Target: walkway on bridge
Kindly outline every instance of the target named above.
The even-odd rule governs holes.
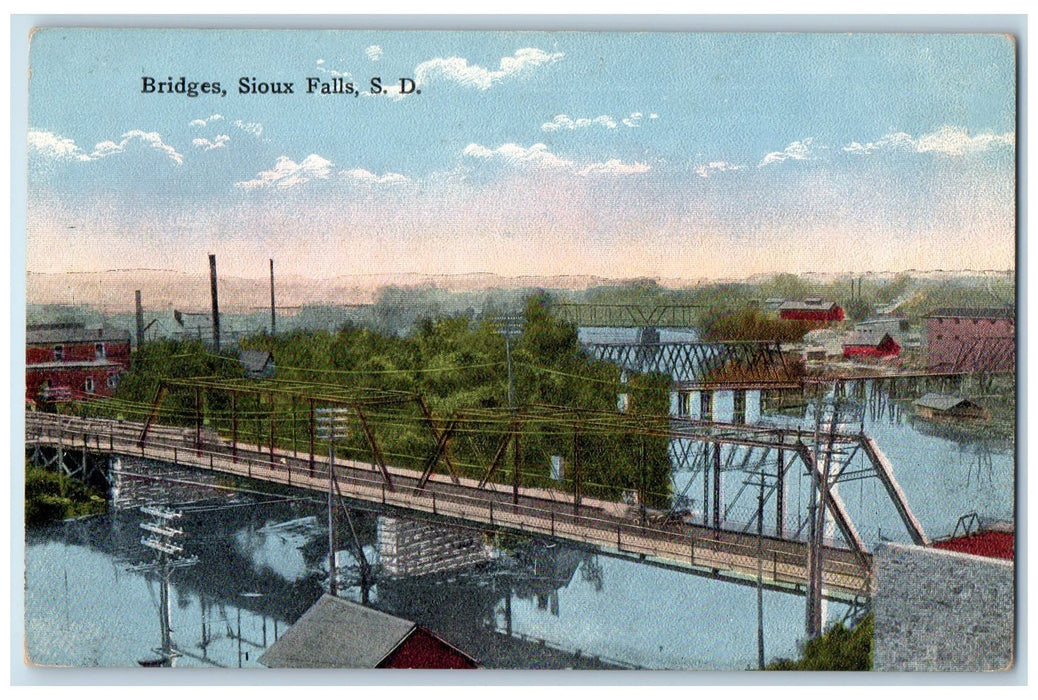
[[[225,443],[196,446],[185,444],[183,429],[153,426],[147,440],[139,444],[144,425],[137,423],[30,413],[26,420],[26,446],[31,449],[46,448],[80,450],[155,460],[325,493],[333,485],[341,498],[404,514],[422,514],[469,527],[499,529],[560,539],[618,554],[722,577],[754,581],[759,573],[768,587],[801,590],[808,582],[808,549],[806,543],[710,528],[678,519],[664,522],[643,521],[637,511],[624,505],[585,498],[578,501],[549,490],[526,488],[514,495],[508,487],[493,483],[482,489],[476,480],[462,477],[456,481],[433,473],[422,487],[422,474],[386,466],[392,479],[389,483],[373,464],[355,461],[336,461],[333,480],[329,479],[328,458],[314,456],[313,468],[309,456],[298,458],[278,449],[271,451],[252,445],[238,444],[235,455]],[[871,556],[829,544],[823,551],[823,586],[833,598],[856,599],[871,595]]]

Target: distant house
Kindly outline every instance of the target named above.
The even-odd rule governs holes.
[[[982,407],[966,398],[950,395],[934,393],[928,393],[913,403],[921,417],[929,419],[970,419],[974,420],[983,419],[987,416],[986,410]]]
[[[901,349],[899,345],[888,332],[875,328],[866,328],[854,331],[848,336],[843,345],[843,357],[848,358],[895,358],[899,356]]]
[[[799,301],[785,301],[779,308],[779,317],[784,320],[807,321],[824,323],[844,321],[844,310],[835,303],[815,297]]]
[[[428,630],[409,621],[339,598],[325,594],[258,659],[260,663],[271,668],[349,668],[366,669],[385,668],[408,669],[473,669],[479,666],[474,659]]]
[[[251,378],[268,378],[274,375],[275,368],[274,359],[271,353],[265,351],[249,350],[241,350],[238,354],[238,360],[245,372],[246,377]]]
[[[87,328],[84,323],[55,323],[28,326],[26,338],[26,399],[48,401],[69,401],[87,398],[111,396],[118,385],[120,375],[130,366],[130,332],[108,327]]]
[[[927,363],[930,371],[951,372],[1011,372],[1015,370],[1015,314],[1011,307],[989,308],[944,308],[934,311],[926,320]]]

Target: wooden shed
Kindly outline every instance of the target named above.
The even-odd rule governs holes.
[[[957,396],[933,393],[928,393],[913,403],[919,415],[924,418],[934,420],[982,420],[987,418],[987,411],[981,406],[966,398]]]

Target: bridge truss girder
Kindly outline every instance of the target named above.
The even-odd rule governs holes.
[[[628,371],[641,373],[656,372],[667,374],[683,385],[720,388],[744,386],[761,387],[794,385],[799,379],[786,364],[779,343],[770,341],[726,342],[689,342],[677,341],[653,343],[583,343],[584,350],[593,358],[611,362]]]
[[[554,303],[551,308],[553,315],[562,320],[580,327],[647,328],[693,328],[696,324],[696,315],[700,305],[686,304],[659,304],[655,305]]]

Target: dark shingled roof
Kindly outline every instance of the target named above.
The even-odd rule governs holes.
[[[271,668],[375,668],[401,644],[416,628],[415,623],[339,598],[325,594],[259,658],[259,662]]]
[[[78,343],[119,342],[129,342],[130,336],[128,331],[112,327],[88,328],[82,323],[66,323],[64,324],[47,324],[31,325],[27,327],[26,341],[28,345],[50,345]]]
[[[975,403],[963,397],[958,396],[933,393],[928,393],[913,403],[917,406],[934,409],[934,410],[947,411],[964,404],[970,406],[977,407]]]
[[[779,308],[781,310],[790,310],[813,311],[823,310],[827,311],[832,309],[836,306],[835,302],[824,300],[817,298],[811,298],[801,301],[796,300],[783,302]]]
[[[860,346],[877,347],[888,337],[894,338],[890,333],[881,328],[860,328],[848,335],[843,346]]]
[[[930,314],[927,318],[1015,318],[1015,313],[1012,307],[1007,306],[1005,307],[980,307],[974,308],[952,307],[946,307],[937,309]]]
[[[243,350],[238,352],[238,360],[248,374],[258,374],[269,371],[268,363],[272,363],[273,359],[272,354],[266,351],[250,350]]]

